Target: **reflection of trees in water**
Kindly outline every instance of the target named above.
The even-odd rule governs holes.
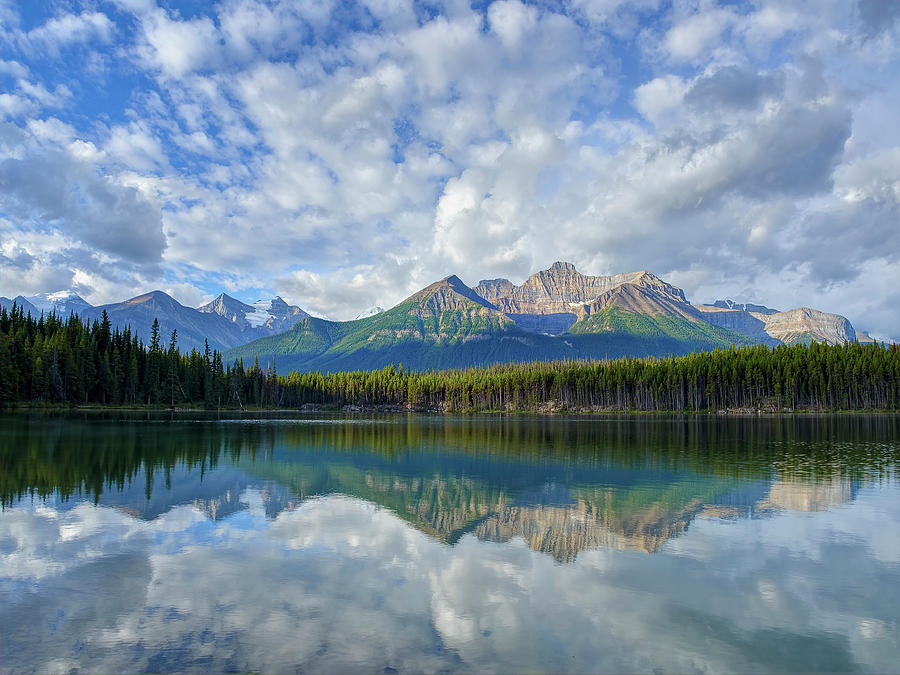
[[[321,423],[207,422],[121,416],[111,420],[96,414],[68,416],[15,415],[4,417],[0,439],[0,499],[7,506],[26,496],[91,496],[94,500],[143,479],[147,500],[154,484],[169,486],[175,470],[198,469],[201,479],[216,467],[232,467],[265,482],[263,500],[270,517],[309,496],[343,492],[387,507],[423,531],[451,543],[467,532],[498,542],[521,536],[533,547],[566,562],[584,549],[609,546],[655,552],[670,538],[683,532],[698,513],[729,517],[752,510],[783,508],[818,510],[850,499],[859,481],[892,479],[897,462],[900,418],[891,415],[751,418],[454,418],[390,417]],[[213,518],[238,509],[237,484],[196,503]]]

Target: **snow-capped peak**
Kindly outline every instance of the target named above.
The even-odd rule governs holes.
[[[382,307],[378,306],[373,306],[362,312],[356,317],[356,321],[357,320],[370,317],[381,313],[385,311]]]
[[[72,290],[61,290],[55,292],[43,293],[28,297],[27,300],[35,307],[39,310],[45,312],[56,311],[57,313],[66,314],[85,308],[92,306]]]

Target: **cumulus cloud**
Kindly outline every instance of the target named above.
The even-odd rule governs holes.
[[[61,230],[90,247],[136,264],[151,264],[160,262],[165,245],[159,209],[141,199],[136,190],[117,186],[107,179],[96,175],[91,168],[61,154],[49,154],[44,156],[0,161],[0,178],[5,188],[2,199],[3,209],[23,222],[62,225]]]
[[[666,34],[664,44],[671,58],[680,62],[693,60],[707,52],[710,48],[719,44],[721,35],[735,20],[735,16],[730,10],[719,8],[711,8],[699,11],[677,22]]]

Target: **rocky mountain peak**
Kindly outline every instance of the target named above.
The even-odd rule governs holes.
[[[430,285],[406,300],[416,301],[417,306],[410,311],[421,316],[428,315],[437,315],[447,311],[468,310],[472,309],[474,304],[486,309],[494,311],[497,309],[469,287],[457,275],[450,275]]]
[[[474,289],[476,293],[505,313],[513,315],[553,315],[566,314],[571,315],[571,321],[584,313],[585,307],[595,302],[604,294],[626,283],[636,284],[664,296],[667,302],[687,304],[683,291],[665,282],[646,270],[638,272],[608,276],[591,276],[580,273],[572,263],[558,261],[549,268],[532,275],[518,286],[504,279],[482,281]]]
[[[248,306],[244,303],[228,295],[223,292],[212,301],[197,308],[199,312],[210,313],[214,313],[229,318],[236,313],[246,309]]]
[[[555,261],[547,271],[550,272],[573,272],[577,273],[575,266],[571,263],[563,261]]]
[[[174,305],[181,306],[176,300],[161,290],[154,290],[127,300],[124,304],[132,305],[147,304],[152,304],[166,306],[172,306]]]

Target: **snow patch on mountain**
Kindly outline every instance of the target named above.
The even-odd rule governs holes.
[[[251,305],[255,310],[247,313],[244,318],[248,321],[251,326],[255,328],[264,324],[274,315],[270,312],[272,305],[272,299],[266,300],[258,300]]]
[[[365,310],[356,316],[355,320],[367,318],[385,312],[384,308],[378,306],[374,306]]]

